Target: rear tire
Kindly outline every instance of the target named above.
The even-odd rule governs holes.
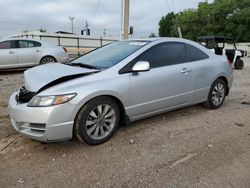
[[[43,57],[40,61],[40,65],[45,64],[56,62],[57,62],[55,58],[51,56],[47,56]]]
[[[235,62],[234,67],[235,65],[235,69],[240,70],[242,70],[244,67],[244,63],[242,59],[239,59]]]
[[[207,100],[204,104],[205,107],[212,109],[217,109],[221,107],[225,99],[226,95],[226,86],[225,82],[221,79],[217,79],[212,85],[210,89],[209,94]]]
[[[74,134],[77,139],[82,142],[86,142],[87,144],[94,145],[102,144],[103,143],[110,139],[117,129],[119,125],[120,121],[120,112],[119,107],[116,102],[112,99],[108,97],[98,97],[91,100],[83,106],[76,116],[74,127]]]

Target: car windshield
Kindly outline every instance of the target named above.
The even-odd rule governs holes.
[[[115,65],[136,51],[148,43],[149,42],[143,41],[118,41],[120,42],[115,42],[102,47],[97,49],[70,62],[71,65],[74,65],[88,68],[105,69],[109,68]]]

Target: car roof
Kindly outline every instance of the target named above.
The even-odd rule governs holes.
[[[162,42],[160,41],[165,42],[169,41],[184,42],[190,42],[190,40],[185,39],[181,38],[169,37],[157,37],[153,38],[143,38],[133,39],[123,40],[126,41],[139,41],[150,42],[157,41]]]
[[[232,37],[218,36],[201,36],[197,37],[198,42],[199,41],[206,40],[211,40],[211,39],[220,41],[221,40],[234,40],[234,38]]]
[[[40,40],[31,38],[24,38],[18,37],[14,37],[12,38],[2,38],[0,41],[0,42],[9,41],[19,40],[30,41],[35,41],[41,43],[44,47],[55,46],[56,46],[56,45],[49,43],[45,41]]]
[[[43,41],[31,38],[19,38],[15,37],[17,38],[4,38],[0,40],[1,41],[10,41],[17,40],[21,40],[34,41],[41,42]]]

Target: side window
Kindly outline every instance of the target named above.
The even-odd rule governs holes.
[[[31,41],[21,40],[19,42],[19,48],[28,48],[37,47],[41,46],[41,43],[35,41]]]
[[[41,45],[41,43],[36,41],[30,41],[32,42],[34,47],[40,47]]]
[[[29,42],[25,41],[20,40],[19,43],[19,48],[28,48],[28,43]]]
[[[159,67],[166,66],[183,63],[187,62],[185,44],[181,43],[173,42],[168,42],[170,43],[166,43],[158,45],[152,48],[144,53],[139,57],[137,61],[147,61],[150,63],[151,67],[151,68],[155,68]]]
[[[0,49],[8,49],[15,48],[15,41],[3,41],[5,42],[1,42],[0,45]]]
[[[209,58],[209,56],[201,50],[196,47],[193,46],[189,44],[186,44],[188,56],[189,57],[189,61],[197,61]]]

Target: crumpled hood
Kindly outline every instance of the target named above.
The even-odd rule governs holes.
[[[38,66],[30,69],[24,72],[24,76],[25,88],[30,91],[34,92],[38,92],[39,91],[43,88],[49,85],[51,86],[72,79],[82,76],[90,74],[95,72],[99,72],[98,70],[90,69],[79,67],[71,66],[59,63],[50,63],[52,64],[47,64]]]

